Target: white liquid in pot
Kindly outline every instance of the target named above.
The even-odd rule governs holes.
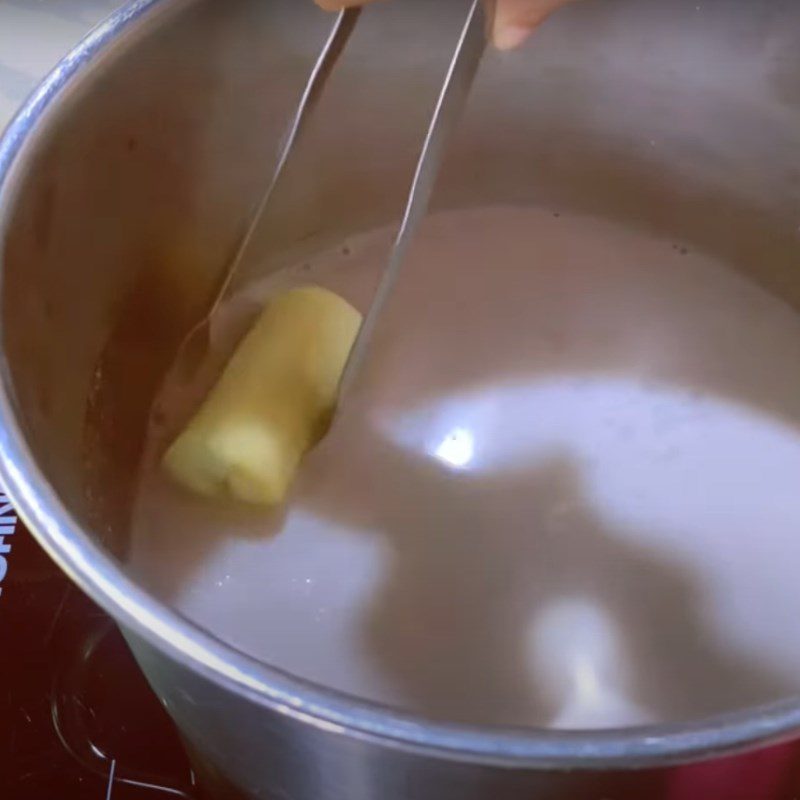
[[[715,260],[607,223],[537,210],[508,208],[438,214],[426,222],[387,311],[361,382],[327,440],[306,460],[285,515],[233,514],[182,494],[152,466],[154,441],[137,511],[130,566],[145,584],[205,628],[259,658],[305,678],[368,698],[443,719],[581,728],[689,718],[778,698],[800,690],[800,318],[791,308]],[[391,234],[374,232],[252,291],[261,295],[278,283],[313,282],[332,287],[364,308]]]

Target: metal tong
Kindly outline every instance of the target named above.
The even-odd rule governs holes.
[[[485,48],[485,19],[482,0],[472,1],[444,80],[418,161],[401,224],[376,291],[350,355],[340,385],[340,403],[351,387],[366,355],[381,312],[392,290],[411,242],[427,211],[446,144],[460,117]],[[250,247],[270,212],[270,201],[316,104],[323,92],[326,84],[355,27],[361,12],[361,8],[350,8],[339,12],[329,35],[313,68],[280,150],[276,166],[271,179],[206,316],[190,332],[180,347],[173,372],[183,376],[191,376],[208,351],[212,319],[227,298],[239,272],[250,255]]]

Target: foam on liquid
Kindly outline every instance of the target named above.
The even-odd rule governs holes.
[[[367,367],[329,437],[306,460],[286,510],[274,516],[227,510],[187,496],[166,481],[156,464],[164,445],[155,434],[146,460],[131,553],[131,570],[153,591],[205,628],[254,656],[305,678],[366,698],[448,720],[588,728],[682,719],[784,697],[800,688],[800,317],[788,306],[714,259],[604,222],[532,209],[499,208],[436,214],[425,223],[378,331]],[[328,286],[365,308],[392,232],[378,230],[247,291],[260,298],[281,284],[311,282]],[[168,431],[183,422],[185,401],[166,410]]]

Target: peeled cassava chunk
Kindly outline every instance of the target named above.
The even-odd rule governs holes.
[[[251,330],[247,333],[201,408],[164,456],[164,467],[178,483],[201,495],[267,506],[276,504],[283,500],[304,453],[324,434],[336,404],[339,381],[362,320],[360,313],[338,295],[316,286],[292,289],[272,298]]]

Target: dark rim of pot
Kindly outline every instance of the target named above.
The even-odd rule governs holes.
[[[800,730],[800,697],[688,723],[603,731],[577,732],[536,729],[450,725],[419,718],[309,682],[255,660],[213,636],[154,599],[125,576],[121,568],[77,525],[37,466],[17,421],[8,368],[4,359],[0,404],[0,479],[29,529],[70,578],[124,627],[179,664],[259,704],[323,730],[369,740],[431,756],[520,768],[586,768],[639,767],[697,760],[790,738]],[[12,184],[24,176],[11,176],[40,127],[44,116],[123,33],[128,33],[160,11],[179,6],[188,0],[134,0],[107,19],[66,56],[37,88],[7,128],[0,142],[0,244],[13,202]]]

